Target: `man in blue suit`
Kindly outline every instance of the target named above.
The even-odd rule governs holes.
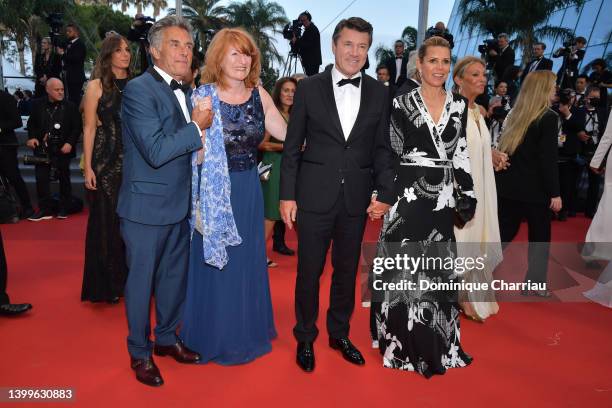
[[[182,313],[188,265],[188,253],[190,234],[188,220],[190,201],[191,173],[190,161],[191,153],[203,148],[203,129],[208,128],[213,120],[209,101],[204,101],[192,109],[190,99],[191,91],[188,84],[182,85],[182,79],[190,70],[193,48],[193,42],[190,26],[181,18],[171,16],[162,19],[153,25],[148,34],[154,66],[141,76],[129,82],[123,93],[122,115],[124,152],[122,185],[120,190],[117,212],[121,218],[121,233],[125,243],[129,272],[125,290],[126,311],[129,329],[127,341],[132,367],[139,382],[153,386],[163,385],[163,379],[151,356],[152,352],[160,356],[168,355],[182,363],[196,363],[201,356],[185,347],[175,333]],[[156,311],[155,348],[150,340],[150,302],[154,294]]]

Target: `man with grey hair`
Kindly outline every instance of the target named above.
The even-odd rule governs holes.
[[[191,103],[191,87],[181,81],[190,71],[193,53],[193,42],[190,26],[181,17],[169,16],[157,21],[148,32],[153,65],[145,73],[129,82],[124,89],[122,107],[122,134],[124,147],[123,174],[117,209],[120,218],[121,233],[125,243],[129,272],[125,290],[125,299],[129,333],[127,340],[132,367],[139,381],[152,387],[164,384],[161,375],[151,356],[152,352],[159,356],[170,356],[181,363],[198,363],[200,356],[183,345],[176,333],[184,302],[188,264],[189,232],[188,216],[190,199],[191,171],[191,153],[203,148],[205,130],[212,123],[211,99],[201,100],[194,109]],[[154,348],[150,340],[150,303],[152,294],[155,295],[156,323]]]
[[[513,66],[515,61],[515,53],[509,44],[509,36],[505,33],[500,33],[497,38],[498,42],[497,49],[493,49],[489,51],[489,55],[494,61],[494,69],[497,81],[501,80],[506,69]]]

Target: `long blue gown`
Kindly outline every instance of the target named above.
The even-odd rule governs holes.
[[[264,136],[264,114],[259,92],[255,87],[249,100],[241,105],[231,105],[220,101],[220,105],[231,186],[231,203],[236,225],[243,243],[234,247],[227,247],[229,261],[221,271],[204,263],[202,252],[202,235],[194,230],[190,253],[190,262],[183,322],[180,335],[187,346],[201,354],[203,363],[211,361],[224,365],[244,364],[271,351],[271,341],[276,335],[273,319],[264,237],[264,219],[262,191],[256,167],[257,157],[257,148]]]

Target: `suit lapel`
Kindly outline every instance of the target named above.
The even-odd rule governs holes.
[[[189,115],[191,115],[193,110],[193,106],[192,104],[191,97],[193,93],[193,91],[194,90],[190,89],[187,94],[186,97],[186,103]]]
[[[175,107],[181,115],[180,117],[184,120],[184,115],[181,107],[176,96],[168,84],[164,80],[162,76],[151,66],[147,71],[152,75],[154,79],[156,79],[159,83],[160,88],[170,101]],[[190,102],[187,103],[188,108],[189,110]]]
[[[327,112],[328,112],[332,122],[336,129],[335,133],[338,139],[344,143],[345,141],[343,132],[335,100],[333,89],[333,85],[332,81],[331,70],[329,70],[324,72],[324,74],[321,79],[320,84],[322,88],[323,98],[324,104],[325,102]]]

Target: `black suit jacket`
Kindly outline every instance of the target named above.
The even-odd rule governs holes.
[[[511,165],[507,170],[496,172],[496,180],[498,196],[528,203],[549,203],[551,198],[560,196],[558,169],[558,147],[559,123],[558,115],[553,110],[548,110],[537,120],[532,123],[527,130],[523,141],[509,159]]]
[[[494,69],[498,80],[502,78],[504,73],[507,68],[513,66],[515,61],[515,53],[513,49],[508,45],[501,54],[499,49],[496,57]]]
[[[553,66],[553,61],[547,58],[543,57],[542,58],[538,65],[536,66],[535,71],[542,70],[552,70]],[[534,59],[527,64],[521,76],[521,83],[522,83],[527,75],[530,71],[531,67],[537,60]]]
[[[390,59],[384,65],[387,66],[390,76],[390,82],[394,84],[398,88],[406,81],[407,77],[407,68],[408,58],[405,54],[402,59],[401,65],[400,74],[396,82],[397,71],[396,58]]]
[[[66,83],[74,84],[77,83],[84,83],[85,79],[84,67],[84,63],[86,55],[86,49],[82,40],[79,38],[73,43],[69,43],[62,58],[63,64],[63,70],[65,74],[65,79]]]
[[[82,123],[81,116],[75,104],[65,99],[61,103],[62,111],[55,114],[53,118],[60,124],[62,143],[69,143],[72,147],[70,157],[76,157],[76,145],[82,130]],[[45,97],[34,100],[32,107],[32,111],[28,121],[28,138],[35,138],[41,141],[48,132],[50,126],[54,126],[50,122],[47,110],[49,104],[48,98]]]
[[[17,108],[17,103],[14,97],[5,91],[0,91],[0,145],[16,145],[18,142],[14,130],[22,126],[22,121]]]
[[[322,63],[320,34],[318,29],[312,22],[305,30],[301,38],[297,40],[297,44],[302,61],[304,65],[321,65]]]
[[[389,107],[387,90],[385,86],[367,75],[362,75],[360,108],[356,121],[347,140],[343,134],[334,96],[331,71],[325,71],[301,81],[295,95],[282,157],[280,191],[280,200],[296,200],[299,209],[310,212],[324,213],[330,210],[336,202],[342,187],[347,211],[352,215],[365,214],[373,190],[378,190],[378,201],[393,204],[393,155],[388,137],[389,125]],[[306,140],[305,150],[301,153],[301,147]]]

